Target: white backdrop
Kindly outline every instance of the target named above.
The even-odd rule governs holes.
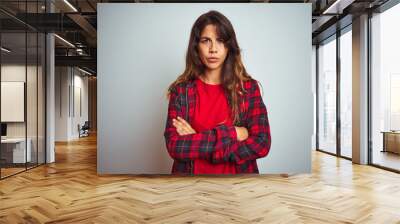
[[[198,16],[210,10],[217,10],[224,14],[233,24],[242,53],[244,63],[249,73],[262,83],[263,98],[268,110],[272,141],[271,150],[267,157],[257,160],[260,173],[307,173],[311,171],[311,139],[313,128],[313,100],[311,86],[311,4],[294,4],[232,3],[210,4],[192,3],[188,4],[172,3],[168,4],[146,3],[123,4],[115,3],[106,3],[98,5],[98,174],[170,174],[173,161],[167,152],[163,135],[166,119],[168,102],[165,96],[167,86],[183,72],[185,64],[185,55],[191,27]]]

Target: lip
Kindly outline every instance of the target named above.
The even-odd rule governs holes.
[[[207,61],[211,63],[214,63],[218,61],[220,59],[215,57],[209,57],[211,58],[207,58]]]

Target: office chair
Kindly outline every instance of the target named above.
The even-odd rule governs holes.
[[[84,125],[81,128],[79,124],[78,123],[79,134],[79,138],[82,137],[87,137],[89,135],[88,132],[90,128],[89,121],[85,121]]]

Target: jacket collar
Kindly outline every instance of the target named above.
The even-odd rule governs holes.
[[[187,81],[186,87],[188,88],[192,88],[196,87],[196,84],[195,79],[194,79]]]

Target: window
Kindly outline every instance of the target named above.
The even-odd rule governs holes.
[[[399,4],[379,14],[375,14],[371,19],[372,49],[371,50],[372,67],[371,76],[371,118],[372,156],[372,163],[381,166],[397,170],[400,170],[400,132],[394,132],[400,130],[400,65],[399,61],[400,43],[400,33],[398,30],[398,24],[400,24],[400,6]]]
[[[352,157],[352,38],[351,25],[347,29],[343,31],[340,37],[340,123],[340,141],[341,145],[340,150],[342,156],[350,158]]]
[[[332,153],[336,153],[336,83],[336,40],[334,35],[332,38],[325,43],[319,46],[318,51],[318,113],[318,149],[325,151]]]

